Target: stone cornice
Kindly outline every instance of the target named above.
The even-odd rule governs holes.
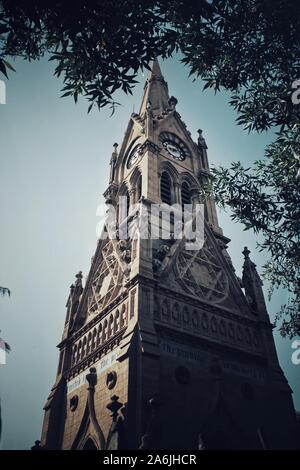
[[[145,152],[145,151],[149,151],[157,155],[160,151],[161,150],[159,146],[149,139],[146,139],[144,143],[142,144],[140,148],[140,152],[141,154]]]

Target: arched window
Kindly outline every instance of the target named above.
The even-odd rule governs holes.
[[[97,340],[96,345],[99,346],[101,342],[102,336],[102,324],[100,324],[98,329],[97,336]]]
[[[180,309],[178,304],[177,303],[173,306],[172,313],[172,317],[175,322],[180,323]]]
[[[88,335],[87,343],[86,354],[88,355],[91,351],[92,335],[91,331]]]
[[[190,314],[188,308],[184,307],[182,315],[183,320],[183,324],[185,325],[188,325],[190,320]]]
[[[125,305],[123,305],[122,308],[120,322],[120,327],[123,328],[127,323],[127,309]]]
[[[95,349],[96,343],[97,332],[96,327],[93,331],[92,339],[91,350],[93,351]]]
[[[136,189],[136,202],[139,202],[140,199],[142,194],[142,175],[139,175],[137,182]]]
[[[106,340],[107,341],[108,324],[108,323],[107,319],[105,319],[103,326],[102,340],[103,344]]]
[[[109,319],[108,330],[108,338],[110,338],[113,334],[113,315],[111,314]]]
[[[79,342],[77,354],[77,361],[81,360],[82,348],[82,341],[80,340]]]
[[[76,363],[77,359],[77,345],[76,343],[73,349],[72,360],[72,365],[74,365]]]
[[[120,327],[120,314],[118,309],[115,314],[114,323],[114,334],[118,332]]]
[[[97,449],[97,448],[94,442],[91,438],[88,438],[88,439],[85,443],[82,449],[85,450],[89,450],[96,451]]]
[[[172,182],[170,177],[168,173],[164,171],[161,176],[160,185],[160,191],[161,201],[166,204],[171,205],[172,203],[172,192],[171,194],[172,188]]]
[[[181,196],[182,210],[184,210],[184,205],[187,204],[191,204],[191,196],[189,186],[187,182],[183,182],[181,188]]]
[[[186,208],[186,215],[188,214],[192,215],[191,210],[192,209],[187,206],[192,204],[192,202],[191,193],[189,185],[185,180],[182,184],[181,189],[181,194],[182,214],[182,219],[184,222],[184,212]],[[195,220],[194,218],[192,228],[194,232],[196,228],[195,225]]]
[[[85,337],[84,337],[82,345],[81,359],[83,359],[85,357],[86,353],[87,338]]]
[[[127,188],[126,188],[119,194],[120,198],[118,206],[118,217],[119,223],[121,223],[129,216],[130,198],[129,193]]]
[[[127,199],[126,201],[127,217],[129,213],[130,203],[130,196],[128,190],[125,191],[127,192],[123,195],[125,195]]]

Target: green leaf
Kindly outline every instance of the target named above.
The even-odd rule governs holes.
[[[8,78],[8,77],[5,64],[3,60],[1,58],[0,61],[0,72],[5,75],[6,78]]]
[[[10,63],[3,59],[2,60],[6,67],[7,68],[12,71],[16,72],[16,71]]]

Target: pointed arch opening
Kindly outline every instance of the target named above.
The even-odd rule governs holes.
[[[111,314],[109,319],[108,328],[108,340],[113,334],[113,327],[114,319],[112,314]]]
[[[119,331],[120,327],[120,314],[118,309],[115,314],[114,321],[114,334],[115,334]]]
[[[103,325],[102,339],[102,343],[106,342],[107,340],[108,326],[108,322],[106,318]]]
[[[82,348],[82,341],[80,340],[78,345],[77,356],[77,362],[81,360]]]
[[[91,331],[88,335],[87,343],[86,352],[87,356],[91,351],[92,339],[92,335]]]
[[[96,451],[98,450],[94,442],[91,438],[88,438],[83,447],[82,446],[82,450],[89,450]]]
[[[142,175],[141,170],[139,167],[135,167],[135,168],[130,178],[130,187],[132,191],[133,195],[133,203],[135,204],[139,203],[139,201],[142,195]]]
[[[86,353],[87,340],[86,335],[83,340],[81,354],[81,359],[83,359],[85,357]]]
[[[72,359],[72,365],[76,364],[77,360],[77,344],[75,344],[73,348]]]
[[[102,334],[102,324],[100,323],[97,334],[96,346],[99,346],[101,344]]]
[[[98,329],[94,328],[92,336],[92,341],[91,348],[92,352],[94,350],[96,346],[97,330]]]
[[[172,181],[170,176],[168,172],[167,171],[163,171],[161,176],[160,185],[160,193],[161,201],[166,204],[171,205],[172,203]]]
[[[120,225],[128,216],[130,207],[130,196],[128,188],[126,184],[123,184],[120,189],[119,193],[118,194],[118,201],[117,205],[118,211],[118,221]]]
[[[181,189],[181,196],[182,210],[184,210],[184,205],[187,204],[191,204],[192,200],[191,197],[191,193],[190,188],[187,182],[185,180],[182,184]]]

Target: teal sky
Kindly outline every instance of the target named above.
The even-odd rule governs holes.
[[[6,80],[7,103],[0,106],[0,172],[1,224],[0,238],[1,254],[0,285],[7,286],[12,290],[11,298],[0,298],[0,320],[1,336],[10,343],[12,350],[5,366],[0,366],[0,387],[3,421],[2,449],[27,449],[40,437],[43,414],[43,407],[55,378],[58,356],[55,346],[59,343],[65,317],[65,304],[75,275],[80,269],[87,276],[91,258],[96,246],[96,209],[108,184],[109,163],[113,143],[122,141],[130,114],[139,107],[145,78],[141,73],[133,97],[117,93],[116,100],[123,103],[111,118],[109,109],[87,113],[88,102],[81,98],[76,106],[71,98],[60,98],[61,81],[53,77],[53,63],[44,61],[29,64],[19,60],[13,64],[17,71]],[[235,124],[235,112],[228,106],[228,96],[223,93],[216,95],[210,91],[202,92],[202,82],[188,79],[188,70],[176,59],[171,59],[160,64],[170,91],[178,100],[177,108],[196,141],[198,127],[202,128],[207,142],[210,164],[226,164],[240,159],[246,166],[263,155],[263,149],[273,138],[273,134],[248,134]],[[222,213],[219,220],[225,235],[232,239],[229,249],[237,274],[241,274],[243,248],[246,244],[252,251],[251,255],[259,270],[267,258],[255,250],[257,240],[251,231],[244,232],[241,225],[232,223],[228,214]],[[300,410],[300,367],[291,363],[291,340],[281,338],[275,332],[276,343],[281,365],[294,392],[295,407]],[[286,299],[285,293],[279,290],[268,305],[271,318]]]

